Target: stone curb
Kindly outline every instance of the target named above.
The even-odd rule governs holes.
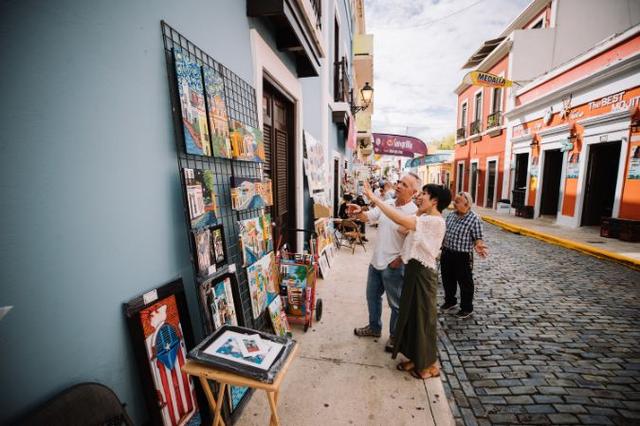
[[[640,261],[635,259],[612,252],[594,247],[589,245],[565,239],[541,232],[532,230],[528,228],[503,221],[487,215],[482,215],[481,218],[485,221],[513,233],[531,237],[557,245],[591,255],[598,258],[611,260],[624,265],[635,270],[640,270]]]

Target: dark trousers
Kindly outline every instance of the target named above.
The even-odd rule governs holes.
[[[441,265],[441,272],[445,296],[445,303],[457,304],[456,294],[458,285],[460,286],[460,308],[463,312],[473,312],[473,303],[474,285],[472,272],[473,266],[473,254],[468,252],[462,252],[454,251],[443,248],[440,261]]]

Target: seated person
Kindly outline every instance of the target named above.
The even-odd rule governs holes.
[[[353,198],[352,194],[346,193],[343,196],[343,202],[340,204],[338,213],[338,217],[341,219],[348,219],[349,217],[348,213],[347,212],[347,205],[353,202]]]

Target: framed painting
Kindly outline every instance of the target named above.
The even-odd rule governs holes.
[[[181,111],[183,132],[186,152],[190,154],[209,156],[211,155],[211,150],[209,133],[205,103],[205,98],[201,68],[199,64],[188,56],[188,53],[178,48],[174,48],[174,58],[180,105]]]
[[[233,121],[233,129],[230,134],[232,153],[232,157],[237,160],[260,162],[265,162],[265,150],[263,136],[261,130],[242,123],[238,121]]]
[[[215,265],[218,268],[222,266],[228,262],[228,257],[225,238],[224,233],[224,229],[222,224],[213,227],[209,229],[210,239],[210,255],[211,263]]]
[[[244,265],[247,266],[252,264],[259,260],[267,251],[266,250],[267,245],[265,239],[264,224],[262,216],[260,216],[239,221],[238,222],[240,233],[240,239],[242,250]]]
[[[213,272],[212,268],[211,251],[211,238],[210,231],[208,229],[197,231],[193,233],[194,245],[196,252],[196,258],[197,268],[199,275],[208,275]]]
[[[203,66],[202,70],[204,82],[206,104],[212,155],[217,157],[228,158],[232,157],[231,153],[230,136],[227,111],[224,90],[224,85],[222,77],[218,71],[207,66]]]
[[[233,294],[234,285],[237,289],[237,282],[235,273],[228,273],[207,280],[199,284],[199,299],[202,315],[203,313],[204,330],[207,335],[212,333],[223,325],[238,325],[235,302]]]
[[[215,185],[215,176],[213,170],[207,170],[184,168],[183,173],[185,187],[191,227],[193,229],[201,228],[216,224],[219,213],[216,200]]]
[[[267,307],[268,293],[277,294],[278,282],[278,272],[274,254],[271,251],[253,264],[247,267],[247,275],[251,297],[252,309],[254,319],[258,317]]]
[[[193,338],[182,281],[179,279],[166,285],[139,296],[124,304],[124,309],[143,385],[148,410],[153,424],[162,425],[184,425],[198,412],[198,404],[194,384],[190,377],[182,371],[187,354],[187,348],[193,345]]]
[[[271,180],[267,179],[263,181],[256,178],[245,178],[231,177],[231,188],[232,210],[238,210],[255,209],[262,208],[273,205],[273,200]]]

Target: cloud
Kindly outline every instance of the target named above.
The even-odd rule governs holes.
[[[365,7],[367,32],[374,35],[374,76],[375,102],[373,118],[373,131],[408,134],[429,141],[455,131],[456,96],[453,92],[465,73],[460,67],[480,46],[483,41],[497,37],[531,0],[365,0]]]

